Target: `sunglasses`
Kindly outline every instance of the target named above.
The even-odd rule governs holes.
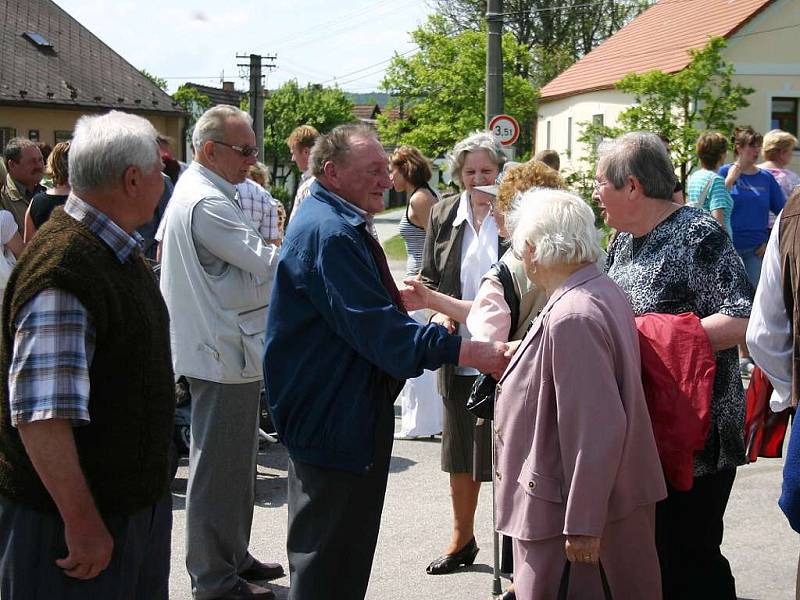
[[[251,146],[242,146],[229,144],[225,142],[217,140],[213,140],[213,142],[230,148],[240,154],[241,156],[246,158],[252,156],[257,158],[259,154],[258,148]]]

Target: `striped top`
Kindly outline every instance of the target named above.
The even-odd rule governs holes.
[[[411,222],[408,217],[408,210],[411,196],[421,188],[416,188],[409,196],[409,203],[406,204],[405,212],[399,223],[398,230],[406,245],[407,255],[406,277],[416,277],[421,270],[422,258],[426,234],[425,229],[419,227]],[[438,196],[428,185],[425,186],[433,195],[438,201]]]

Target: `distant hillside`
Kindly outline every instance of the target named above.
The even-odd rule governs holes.
[[[345,92],[345,95],[355,104],[372,104],[376,103],[383,108],[388,102],[390,98],[389,94],[376,92],[366,93],[359,93],[361,94]]]

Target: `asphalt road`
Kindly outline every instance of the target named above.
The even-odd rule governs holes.
[[[447,478],[439,469],[440,442],[436,440],[399,441],[395,443],[381,532],[367,598],[377,600],[416,600],[423,598],[442,600],[486,600],[492,591],[491,516],[491,487],[484,483],[477,514],[476,538],[481,549],[475,565],[461,572],[443,576],[428,576],[424,567],[441,551],[447,540],[451,520]],[[789,600],[793,598],[799,538],[789,527],[777,506],[781,479],[782,459],[761,459],[756,463],[739,469],[726,515],[724,552],[731,562],[739,598],[753,600]],[[251,542],[251,553],[264,560],[281,561],[286,567],[285,542],[287,518],[286,495],[286,453],[281,445],[267,447],[259,456],[256,503]],[[184,459],[173,488],[174,508],[173,550],[170,599],[187,600],[191,598],[189,583],[184,566],[184,498],[187,470]],[[287,598],[288,576],[270,585],[279,598]]]

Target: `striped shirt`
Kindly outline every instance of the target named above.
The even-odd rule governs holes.
[[[39,293],[24,305],[16,315],[13,354],[9,374],[10,417],[13,426],[52,418],[67,419],[75,426],[90,423],[88,408],[90,388],[89,369],[95,350],[95,327],[90,315],[74,295],[57,289],[47,289]],[[142,238],[136,233],[129,235],[104,214],[71,194],[64,208],[68,215],[83,223],[111,249],[121,264],[140,253]]]

